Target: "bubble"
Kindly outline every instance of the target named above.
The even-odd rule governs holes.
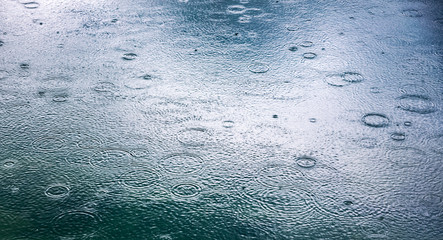
[[[136,59],[137,55],[138,54],[132,53],[124,53],[122,59],[124,60],[131,61]]]
[[[405,133],[401,132],[396,132],[392,133],[390,137],[392,137],[390,138],[396,141],[401,141],[405,140],[406,136]]]
[[[309,120],[312,124],[313,123],[317,122],[317,119],[315,118],[309,118]]]
[[[415,18],[418,17],[422,17],[423,15],[420,11],[413,9],[406,9],[401,12],[402,14],[403,15],[407,17],[411,17]]]
[[[246,7],[242,5],[231,5],[227,7],[227,13],[232,14],[242,14],[246,12]]]
[[[265,186],[278,187],[298,186],[301,184],[305,184],[306,180],[302,172],[296,169],[286,165],[274,164],[265,167],[259,170],[256,179],[257,181]]]
[[[67,237],[77,237],[84,236],[92,234],[97,231],[100,220],[97,215],[91,212],[85,211],[69,211],[71,212],[66,212],[59,215],[53,219],[52,224],[52,229],[57,235]]]
[[[147,80],[151,80],[155,77],[149,74],[145,74],[139,77],[142,79]]]
[[[100,93],[105,92],[111,92],[115,91],[117,87],[112,83],[110,82],[98,82],[93,88],[93,90]]]
[[[150,186],[158,184],[160,177],[159,173],[153,170],[149,169],[145,169],[141,170],[138,170],[132,171],[125,173],[121,176],[120,175],[120,180],[121,184],[127,187],[136,188],[143,188],[150,187]]]
[[[298,50],[299,49],[295,46],[292,46],[288,48],[289,51],[294,52]]]
[[[297,165],[303,168],[311,168],[315,166],[317,161],[316,159],[311,157],[305,156],[304,156],[296,159],[296,161]]]
[[[222,126],[225,128],[230,128],[234,127],[234,121],[228,120],[222,122]]]
[[[411,126],[412,126],[412,122],[408,121],[406,121],[405,120],[404,125],[408,127]]]
[[[163,169],[168,172],[174,174],[192,174],[198,172],[202,170],[204,166],[204,162],[203,158],[198,155],[190,153],[176,153],[165,156],[161,159],[160,163]]]
[[[184,184],[180,184],[173,186],[171,190],[172,194],[178,197],[185,198],[189,198],[194,197],[200,194],[202,190],[200,186],[196,184],[192,183],[182,183]]]
[[[195,127],[197,128],[190,128],[180,131],[178,135],[178,141],[184,145],[197,147],[195,146],[202,146],[207,144],[211,142],[211,135],[207,129],[205,128]]]
[[[364,79],[362,75],[358,73],[354,72],[345,72],[343,75],[343,80],[352,83],[357,83],[363,81]]]
[[[248,66],[249,71],[253,73],[265,73],[269,71],[269,66],[266,64],[258,62],[255,62]]]
[[[367,126],[373,127],[377,128],[386,127],[390,124],[390,120],[389,119],[386,115],[377,113],[368,113],[363,116],[361,120]]]
[[[367,137],[363,137],[358,141],[358,145],[365,148],[372,149],[378,146],[378,140],[375,138]]]
[[[55,136],[49,136],[45,137],[42,137],[37,139],[32,142],[32,147],[37,150],[46,151],[54,151],[62,148],[63,147],[64,147],[65,142],[62,138]]]
[[[301,29],[297,26],[286,26],[286,29],[289,31],[297,31]]]
[[[307,48],[308,47],[312,47],[313,46],[313,42],[311,41],[304,41],[300,43],[300,46],[303,47]]]
[[[30,65],[27,63],[22,63],[18,66],[20,66],[20,68],[26,70],[30,68]]]
[[[329,74],[328,76],[327,74],[324,80],[327,84],[328,84],[335,87],[341,87],[346,86],[350,84],[350,82],[346,81],[344,81],[343,76],[340,74]]]
[[[129,166],[132,162],[132,157],[129,152],[119,149],[108,149],[98,152],[90,157],[90,164],[94,166],[101,167],[122,167]]]
[[[406,94],[399,97],[400,102],[400,106],[399,107],[403,110],[420,114],[428,114],[437,111],[437,109],[435,105],[429,97],[424,95]]]
[[[308,53],[304,53],[303,56],[305,59],[313,59],[317,57],[317,54],[316,54],[312,52],[306,52]]]
[[[53,96],[52,101],[55,102],[59,103],[68,101],[68,96],[69,98],[68,94],[64,93],[59,93],[61,94],[57,94]]]
[[[23,3],[23,6],[28,9],[35,9],[39,7],[41,5],[37,2],[25,2],[27,3]]]
[[[11,159],[7,159],[3,161],[2,162],[3,167],[8,169],[11,168],[15,167],[16,163],[16,160]]]
[[[50,198],[59,199],[67,197],[69,195],[70,191],[69,187],[65,185],[61,184],[56,184],[49,186],[45,191],[45,195]]]

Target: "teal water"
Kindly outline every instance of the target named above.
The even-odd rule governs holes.
[[[182,0],[178,1],[28,0],[0,0],[0,240],[53,240],[92,239],[96,240],[205,239],[443,239],[443,193],[442,62],[443,5],[438,1],[260,1]]]

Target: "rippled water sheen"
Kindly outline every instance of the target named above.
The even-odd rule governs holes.
[[[104,1],[0,0],[0,240],[103,239],[390,239],[443,239],[443,127],[443,73],[442,62],[443,6],[440,1],[262,1],[240,0]]]

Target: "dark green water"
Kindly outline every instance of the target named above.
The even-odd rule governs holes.
[[[443,95],[443,4],[438,1],[259,1],[183,0],[179,1],[29,0],[0,0],[0,240],[81,240],[258,239],[443,239],[443,129],[442,125]]]

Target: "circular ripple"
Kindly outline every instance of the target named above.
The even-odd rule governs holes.
[[[218,13],[214,13],[210,14],[208,18],[209,18],[210,21],[217,22],[224,22],[228,20],[228,19],[225,13],[224,12],[220,12]]]
[[[37,2],[25,2],[27,3],[23,3],[23,6],[28,9],[35,9],[39,7],[41,5]]]
[[[228,6],[226,11],[228,12],[226,13],[233,14],[242,14],[246,12],[246,7],[242,5],[231,5],[229,6]]]
[[[174,174],[190,174],[198,172],[202,170],[204,165],[204,159],[198,155],[189,153],[176,153],[172,154],[166,156],[160,160],[162,167],[168,172]]]
[[[61,214],[53,219],[52,225],[52,229],[57,235],[62,236],[74,237],[77,236],[83,236],[92,234],[96,231],[99,224],[100,220],[94,213],[85,211],[72,211]]]
[[[354,72],[345,72],[343,75],[343,80],[348,82],[353,83],[362,82],[364,79],[362,75],[358,73]]]
[[[122,59],[124,60],[131,61],[136,59],[137,58],[137,54],[133,53],[124,53]]]
[[[365,148],[372,149],[378,146],[378,140],[375,138],[368,137],[364,137],[359,140],[358,141],[358,145]]]
[[[121,184],[127,187],[136,188],[144,188],[152,186],[158,184],[158,182],[160,178],[160,174],[153,170],[149,170],[145,169],[143,170],[139,170],[127,172],[120,176],[120,180]]]
[[[60,149],[64,147],[65,142],[63,139],[56,136],[48,136],[46,137],[42,137],[37,139],[32,142],[32,147],[37,150],[44,151],[54,151]]]
[[[344,81],[343,76],[344,75],[338,74],[329,74],[328,76],[327,74],[324,80],[327,84],[328,84],[335,87],[341,87],[346,86],[350,84],[350,82],[346,81]]]
[[[66,162],[72,164],[86,165],[90,165],[90,158],[94,153],[90,151],[86,151],[72,151],[67,154],[65,158]]]
[[[306,52],[308,53],[304,53],[303,56],[305,59],[313,59],[317,57],[317,54],[316,54],[312,52]]]
[[[98,82],[93,88],[94,91],[99,92],[111,92],[115,91],[117,87],[112,83],[110,82]]]
[[[371,220],[373,221],[363,221],[357,224],[359,227],[360,231],[364,234],[366,238],[371,239],[388,239],[388,226],[381,221]]]
[[[75,144],[78,147],[84,149],[90,149],[99,147],[105,143],[105,141],[102,136],[96,135],[91,135],[80,133],[75,135],[74,135],[72,140]]]
[[[402,192],[404,193],[399,193],[394,196],[395,200],[392,205],[396,209],[404,216],[402,217],[409,219],[418,217],[423,218],[427,220],[441,220],[443,213],[443,199],[440,193],[414,192],[413,193],[407,192]]]
[[[428,162],[428,158],[427,153],[419,149],[410,147],[399,147],[401,148],[396,148],[388,149],[387,154],[386,160],[400,167],[414,167],[423,166]]]
[[[422,17],[423,15],[420,11],[413,9],[406,9],[401,12],[402,14],[403,15],[407,17],[414,17],[414,18],[418,17]]]
[[[437,153],[443,154],[443,134],[439,134],[435,135],[425,139],[424,142],[424,146],[428,147],[433,151]]]
[[[240,195],[244,196],[246,200],[253,200],[250,204],[257,203],[264,209],[268,211],[284,213],[285,214],[301,217],[312,211],[312,194],[304,190],[300,189],[276,188],[270,188],[246,179],[237,181],[236,188]]]
[[[200,194],[202,189],[201,188],[199,185],[192,183],[186,183],[182,184],[179,184],[172,187],[171,192],[174,195],[178,197],[185,198],[189,198],[194,197]]]
[[[306,185],[306,180],[302,172],[289,166],[283,165],[270,165],[261,169],[258,173],[256,177],[257,181],[265,186],[278,187],[285,187],[297,185]]]
[[[313,46],[313,42],[311,41],[304,41],[300,43],[300,46],[303,47],[312,47]]]
[[[126,82],[125,81],[125,86],[128,88],[136,90],[145,89],[146,89],[152,86],[153,82],[152,81],[152,77],[150,78],[141,77],[139,78],[133,78]],[[148,76],[150,76],[149,74]]]
[[[179,142],[187,146],[202,146],[210,142],[211,142],[211,135],[207,129],[203,128],[189,128],[182,131],[180,131],[177,137]]]
[[[427,114],[435,112],[437,110],[435,105],[429,97],[424,95],[406,94],[407,95],[403,95],[399,98],[400,102],[400,106],[399,107],[403,110],[416,113],[423,114]]]
[[[321,213],[341,218],[365,218],[369,216],[376,216],[384,212],[386,207],[383,202],[378,199],[380,196],[372,186],[368,186],[361,184],[349,183],[345,183],[333,185],[329,187],[321,187],[316,190],[315,199],[315,203]]]
[[[306,156],[302,156],[302,157],[297,158],[296,162],[298,166],[302,167],[303,168],[311,168],[315,166],[317,161],[315,158],[310,157]]]
[[[8,78],[9,76],[9,72],[5,70],[0,70],[0,80],[3,80]]]
[[[89,161],[91,165],[101,167],[122,167],[130,165],[132,162],[132,157],[130,153],[124,150],[118,149],[107,149],[99,152],[91,156]]]
[[[401,141],[405,140],[406,136],[407,135],[403,132],[395,132],[393,133],[392,133],[390,137],[392,138],[390,139],[397,141]]]
[[[264,73],[268,72],[270,68],[269,67],[268,65],[263,63],[257,62],[254,63],[248,66],[249,71],[253,73]]]
[[[48,197],[56,199],[60,199],[65,197],[69,195],[70,191],[69,187],[65,185],[61,184],[56,184],[48,187],[45,191],[45,195]]]
[[[386,115],[377,113],[368,113],[363,116],[361,120],[367,126],[373,127],[377,128],[386,127],[390,124],[390,120],[389,119]]]

